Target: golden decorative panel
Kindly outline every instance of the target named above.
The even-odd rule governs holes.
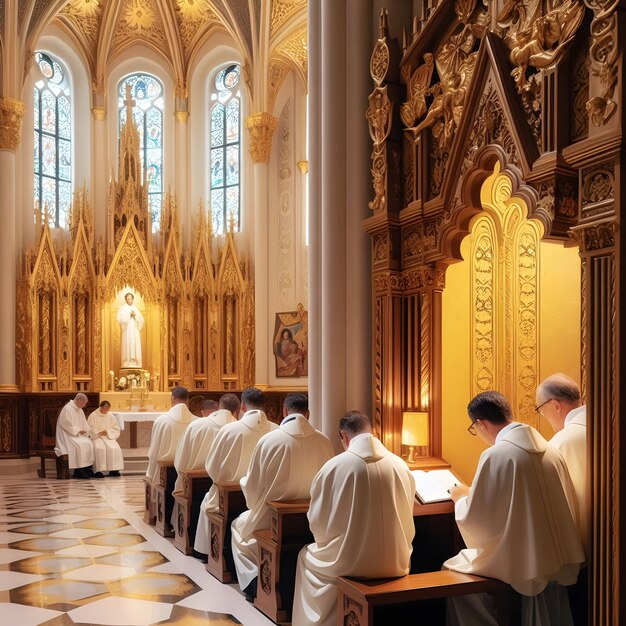
[[[510,398],[517,418],[536,427],[536,415],[534,409],[534,395],[538,380],[538,325],[539,303],[538,299],[539,267],[538,250],[542,232],[538,222],[526,219],[527,209],[522,200],[511,198],[512,186],[509,177],[500,173],[498,164],[494,173],[483,185],[481,196],[484,211],[474,223],[471,232],[471,343],[471,378],[473,395],[489,389],[500,390]]]
[[[308,67],[307,26],[305,25],[291,34],[281,43],[275,49],[275,54],[288,58],[298,70],[305,82],[307,77]]]
[[[170,49],[162,20],[155,0],[125,0],[119,11],[117,24],[112,38],[111,49],[115,50],[126,46],[131,42],[135,42],[138,37],[153,45],[157,49],[167,54]]]
[[[301,12],[305,12],[307,7],[307,0],[271,0],[270,28],[271,38],[290,20]]]

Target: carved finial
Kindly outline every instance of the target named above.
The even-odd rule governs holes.
[[[380,16],[379,39],[383,39],[389,36],[388,19],[388,10],[382,7]]]
[[[127,83],[125,89],[125,99],[123,103],[126,107],[127,117],[125,119],[130,120],[132,116],[132,110],[136,104],[136,101],[132,98],[131,91],[131,85]]]
[[[412,41],[414,41],[417,37],[419,33],[420,29],[420,24],[419,20],[417,16],[414,16],[413,21],[412,37]]]
[[[210,202],[208,203],[207,218],[207,233],[209,242],[211,242],[213,237],[213,229],[212,210]]]
[[[228,232],[232,235],[235,231],[235,218],[234,213],[231,212],[229,216],[228,223]]]
[[[407,47],[407,35],[406,30],[403,26],[402,33],[402,46],[403,52],[405,52]]]

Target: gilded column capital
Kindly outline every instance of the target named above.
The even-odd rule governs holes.
[[[254,163],[268,163],[271,151],[273,133],[277,124],[278,119],[266,112],[260,112],[249,116],[245,121],[245,125],[250,134],[250,140],[249,153]]]
[[[25,106],[23,102],[6,97],[0,98],[0,149],[6,149],[14,152],[18,147],[21,141],[22,122],[25,110]]]
[[[105,121],[106,119],[106,107],[94,106],[91,110],[94,120],[99,121]]]

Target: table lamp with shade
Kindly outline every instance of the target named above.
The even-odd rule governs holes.
[[[407,411],[403,413],[402,438],[402,444],[409,447],[409,454],[407,460],[409,464],[415,463],[417,459],[415,453],[416,448],[428,446],[429,442],[429,416],[427,412],[423,411]]]

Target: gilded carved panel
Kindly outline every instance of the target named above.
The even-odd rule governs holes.
[[[538,222],[525,219],[525,209],[519,200],[511,199],[511,183],[507,176],[500,175],[487,180],[485,187],[489,186],[487,198],[483,193],[484,213],[477,219],[472,228],[470,241],[472,262],[470,280],[472,313],[471,318],[471,377],[473,394],[492,389],[499,390],[510,397],[517,419],[535,426],[534,395],[538,380],[538,321],[539,245],[542,230]]]

